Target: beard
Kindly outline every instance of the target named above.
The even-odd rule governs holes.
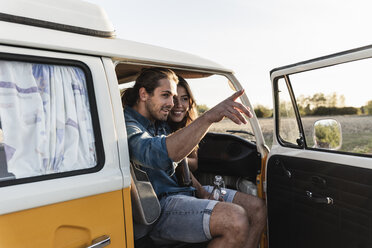
[[[159,108],[158,109],[154,103],[153,102],[151,97],[150,99],[146,101],[145,106],[150,116],[153,120],[164,121],[166,121],[168,117],[169,113],[171,109],[171,106],[164,105]],[[163,113],[159,111],[167,111],[167,113]]]

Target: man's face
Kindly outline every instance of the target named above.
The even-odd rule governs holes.
[[[149,94],[145,102],[145,105],[147,113],[147,118],[152,121],[158,120],[165,121],[167,120],[168,115],[170,111],[174,105],[173,98],[177,93],[177,87],[175,82],[168,79],[160,79],[159,82],[159,86],[154,90],[153,95]]]

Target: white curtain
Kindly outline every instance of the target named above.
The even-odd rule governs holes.
[[[8,171],[15,174],[16,178],[21,178],[75,170],[93,167],[96,165],[96,157],[94,136],[86,86],[86,78],[81,68],[70,66],[62,66],[9,61],[0,61],[0,118],[3,135],[3,143],[7,159]]]

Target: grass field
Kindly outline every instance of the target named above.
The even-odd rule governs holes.
[[[328,117],[324,116],[310,117],[304,117],[302,118],[304,130],[306,134],[306,139],[310,147],[313,143],[312,138],[312,131],[314,122],[321,119],[325,119],[329,118],[337,120],[341,124],[343,144],[339,151],[343,151],[367,154],[372,154],[372,116],[334,116]],[[210,131],[217,132],[226,132],[226,130],[240,130],[252,132],[252,129],[250,125],[237,125],[226,119],[219,123],[215,123],[211,128]],[[273,118],[261,118],[259,121],[266,144],[271,148],[273,137],[274,122]],[[241,135],[239,133],[239,136],[246,138],[250,140],[254,140],[254,137],[245,134]]]

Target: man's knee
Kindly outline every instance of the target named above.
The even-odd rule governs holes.
[[[233,202],[241,206],[246,210],[250,224],[253,224],[255,227],[257,223],[263,223],[258,226],[264,225],[262,224],[266,223],[267,213],[265,201],[260,198],[254,196],[239,192],[237,192]]]
[[[254,214],[258,212],[265,212],[266,210],[266,206],[265,201],[258,197],[239,192],[237,192],[233,202],[241,206],[247,210],[249,215]]]
[[[236,204],[228,203],[218,203],[213,211],[211,221],[211,227],[215,230],[217,230],[216,235],[226,234],[235,236],[248,231],[249,227],[249,223],[247,220],[247,214],[246,210],[242,207]]]
[[[235,206],[231,213],[229,213],[230,220],[231,224],[231,231],[234,235],[239,234],[245,234],[248,232],[249,228],[249,223],[247,220],[247,214],[246,210],[242,207],[238,205],[235,205]]]

